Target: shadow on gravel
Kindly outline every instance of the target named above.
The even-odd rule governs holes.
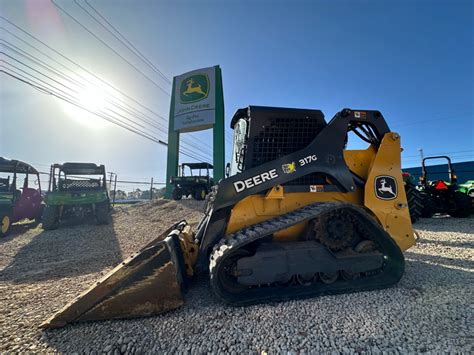
[[[12,225],[11,224],[10,231],[7,236],[8,237],[4,237],[0,238],[0,244],[2,244],[10,240],[16,236],[24,233],[31,229],[36,228],[39,224],[35,221],[30,221],[26,222],[16,223]]]
[[[422,218],[416,223],[412,226],[417,230],[421,231],[440,232],[452,232],[472,234],[473,233],[474,219],[474,214],[469,217],[465,218],[455,218],[447,216],[436,217],[430,218]]]
[[[416,253],[409,252],[405,252],[405,258],[427,263],[436,264],[439,266],[447,266],[467,268],[474,268],[474,261],[466,259],[451,258],[435,255],[420,254]]]
[[[471,241],[453,241],[437,240],[424,238],[420,238],[417,242],[418,245],[427,244],[431,244],[448,247],[465,248],[470,249],[474,249],[474,239]]]
[[[21,248],[14,257],[10,265],[0,272],[0,280],[18,283],[26,283],[34,281],[43,281],[98,272],[109,266],[115,266],[122,261],[121,252],[112,221],[109,225],[98,226],[87,220],[88,224],[69,226],[62,225],[59,229],[51,231],[43,231],[37,235],[26,245]]]

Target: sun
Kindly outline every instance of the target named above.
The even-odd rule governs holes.
[[[121,102],[122,100],[116,93],[112,94],[102,82],[89,80],[83,86],[77,87],[74,96],[77,106],[65,101],[61,101],[61,105],[64,112],[72,119],[82,125],[92,129],[103,129],[110,126],[110,122],[99,116],[101,115],[114,117],[114,114],[110,112],[110,108],[112,108]]]

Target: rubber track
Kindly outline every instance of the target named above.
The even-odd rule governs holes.
[[[325,294],[340,293],[385,288],[397,283],[403,274],[404,268],[404,260],[403,255],[398,247],[392,239],[378,224],[374,219],[369,216],[360,208],[354,205],[346,203],[316,203],[248,227],[221,239],[214,247],[210,257],[209,269],[211,286],[215,294],[225,302],[236,305],[244,305],[272,301],[286,300],[293,298],[310,297]],[[349,281],[339,281],[330,285],[318,283],[311,287],[302,286],[281,288],[273,287],[250,288],[245,291],[233,294],[221,288],[217,275],[219,265],[227,258],[240,248],[288,227],[313,219],[324,213],[328,213],[337,209],[349,209],[353,212],[357,212],[359,216],[364,218],[364,225],[370,229],[373,234],[377,234],[377,243],[382,246],[382,251],[386,256],[386,265],[381,273],[372,277]]]

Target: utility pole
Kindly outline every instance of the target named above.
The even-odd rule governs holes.
[[[418,151],[420,152],[421,162],[422,162],[424,158],[423,149],[424,148],[419,148]]]
[[[150,193],[150,200],[153,200],[153,177],[151,178]]]
[[[113,176],[115,173],[113,172],[109,172],[110,177],[109,184],[110,188],[112,186]]]

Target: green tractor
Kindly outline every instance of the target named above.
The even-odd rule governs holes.
[[[429,206],[424,206],[423,217],[431,217],[433,214],[438,213],[448,214],[454,217],[464,218],[469,216],[471,211],[471,198],[465,193],[459,191],[459,186],[457,183],[457,177],[452,167],[451,159],[447,156],[434,156],[432,157],[427,157],[422,160],[422,175],[420,178],[420,183],[419,190],[429,196],[432,201]],[[449,181],[439,180],[429,181],[426,165],[426,160],[432,160],[434,159],[446,159],[448,163],[448,171]]]
[[[210,175],[210,170],[214,168],[211,164],[202,162],[203,163],[183,163],[180,167],[178,177],[172,177],[170,182],[174,187],[172,193],[173,200],[179,200],[184,196],[191,196],[197,200],[204,200],[214,183],[213,179]],[[189,168],[189,175],[186,175],[186,167]],[[200,171],[196,174],[194,172],[196,171]],[[203,170],[205,171],[205,175],[203,174]]]
[[[104,165],[98,165],[91,163],[73,163],[69,162],[62,164],[55,164],[51,166],[49,186],[48,192],[45,198],[46,205],[44,209],[42,218],[43,228],[46,230],[56,229],[59,225],[61,220],[72,217],[78,217],[83,218],[90,215],[94,216],[98,224],[108,224],[110,220],[110,213],[111,209],[109,196],[107,186],[106,173]]]
[[[462,184],[458,184],[458,191],[464,194],[465,194],[471,198],[471,209],[474,210],[474,180],[469,180]]]
[[[403,172],[402,175],[403,180],[410,214],[411,222],[416,223],[423,214],[424,207],[427,202],[428,196],[422,192],[418,190],[416,184],[416,180],[414,176],[407,172]]]

